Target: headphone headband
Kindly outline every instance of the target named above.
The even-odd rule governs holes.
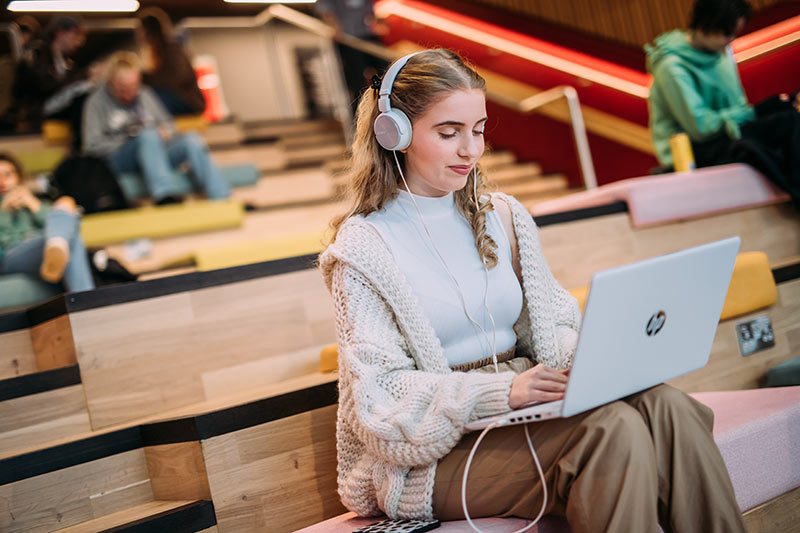
[[[384,113],[391,110],[390,97],[395,79],[400,71],[405,65],[411,57],[417,55],[422,52],[415,52],[402,57],[393,63],[384,75],[378,95],[378,107],[380,112]]]

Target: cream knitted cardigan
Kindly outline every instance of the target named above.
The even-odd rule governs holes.
[[[345,507],[365,517],[382,513],[394,518],[430,518],[437,461],[448,454],[465,433],[464,426],[472,420],[509,411],[508,399],[514,372],[488,373],[451,371],[438,338],[409,285],[377,232],[359,215],[345,221],[334,242],[319,256],[322,272],[336,305],[339,352],[339,400],[337,426],[338,491]],[[576,300],[557,283],[546,264],[532,217],[518,201],[503,194],[493,195],[509,203],[519,247],[523,281],[523,311],[514,327],[520,352],[531,354],[536,361],[558,368],[570,367],[576,345],[580,316]]]

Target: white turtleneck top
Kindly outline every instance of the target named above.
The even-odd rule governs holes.
[[[386,244],[395,261],[408,280],[428,319],[432,324],[450,366],[470,363],[492,355],[493,329],[491,320],[484,305],[486,278],[470,225],[455,206],[453,192],[440,198],[414,196],[428,230],[438,250],[461,287],[470,314],[484,329],[486,336],[467,318],[457,286],[437,255],[424,228],[409,193],[401,190],[396,198],[385,205],[382,209],[367,216],[365,220],[376,229]],[[498,354],[511,348],[517,342],[513,327],[522,310],[522,290],[512,267],[510,243],[496,210],[486,216],[487,231],[497,244],[498,265],[489,270],[489,286],[488,305],[495,322],[495,347]]]

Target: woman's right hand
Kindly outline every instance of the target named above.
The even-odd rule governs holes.
[[[563,399],[569,374],[569,369],[557,370],[538,363],[537,365],[519,374],[513,379],[509,396],[509,405],[513,410],[531,402],[544,402],[555,401]]]

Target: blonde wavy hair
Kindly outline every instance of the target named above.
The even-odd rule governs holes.
[[[356,133],[346,179],[346,197],[350,206],[347,212],[332,219],[330,224],[334,240],[342,224],[350,217],[356,215],[367,215],[380,209],[397,195],[402,182],[392,152],[384,149],[378,143],[373,132],[373,122],[379,113],[376,92],[368,89],[361,95],[356,114]],[[412,124],[433,105],[454,91],[477,89],[485,91],[485,81],[454,52],[444,49],[435,49],[422,52],[412,57],[400,71],[395,80],[390,98],[392,108],[401,110],[408,116]],[[486,214],[494,208],[488,198],[481,168],[476,166],[476,171],[470,173],[465,187],[454,192],[454,201],[459,211],[470,224],[481,259],[490,269],[497,265],[497,245],[486,231]],[[475,205],[473,190],[475,178],[480,208]],[[405,166],[405,156],[398,151],[397,155],[401,165]]]

